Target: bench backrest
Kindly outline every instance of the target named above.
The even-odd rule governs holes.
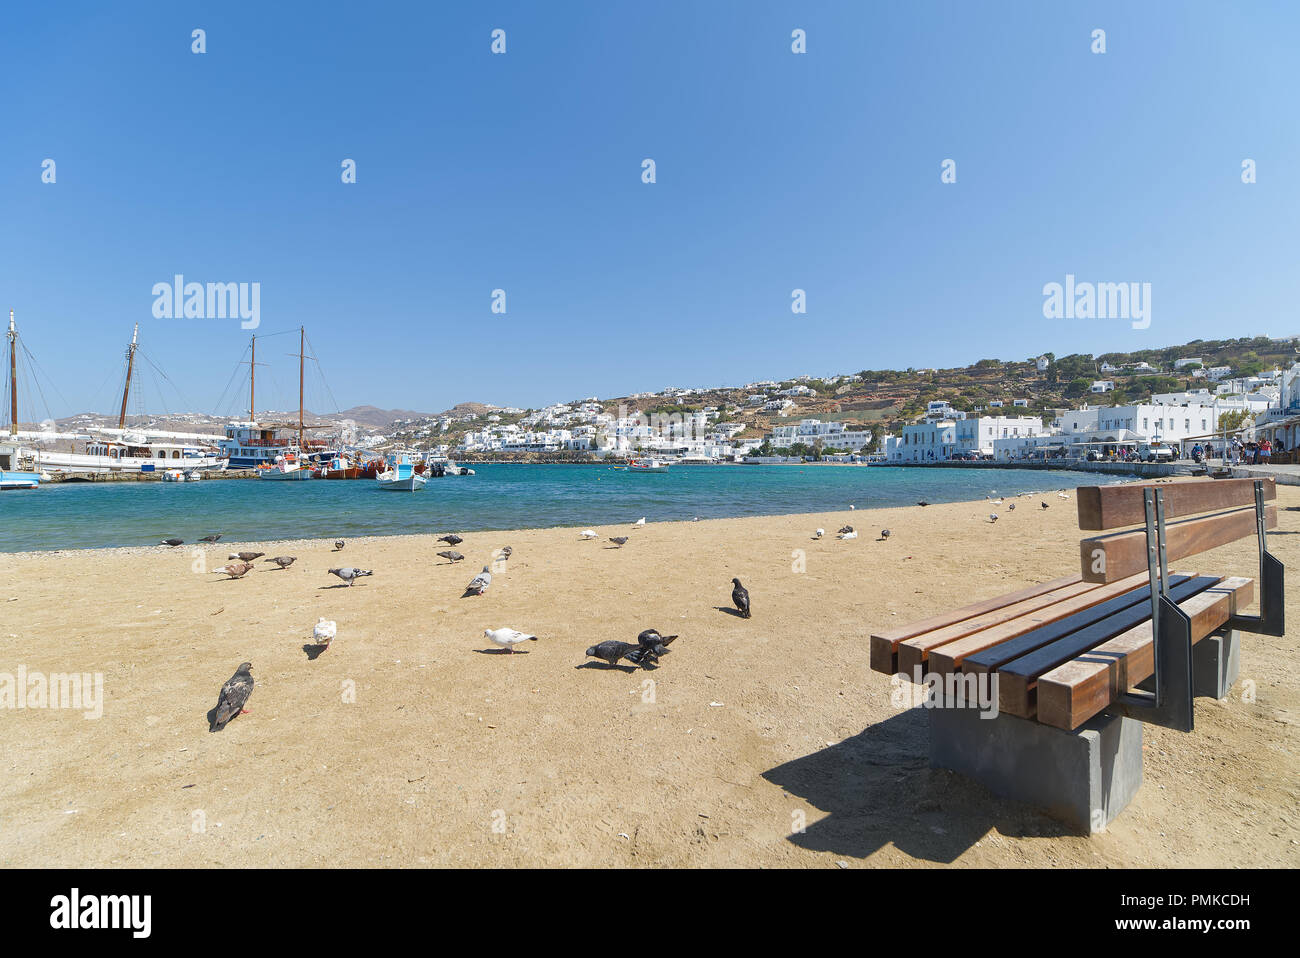
[[[1076,494],[1080,529],[1087,531],[1105,531],[1135,526],[1139,528],[1083,539],[1079,545],[1083,581],[1107,583],[1148,570],[1145,491],[1154,487],[1163,493],[1167,562],[1176,561],[1258,533],[1255,479],[1208,480],[1193,482],[1079,487]],[[1265,528],[1277,527],[1276,504],[1264,505]],[[1276,485],[1272,479],[1263,480],[1263,500],[1276,500]]]

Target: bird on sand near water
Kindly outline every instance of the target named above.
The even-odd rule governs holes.
[[[585,653],[588,657],[594,657],[605,661],[611,665],[616,665],[621,658],[626,658],[629,662],[644,666],[647,662],[657,663],[658,659],[654,653],[639,645],[615,640],[608,640],[588,648]]]
[[[846,525],[837,530],[837,535],[842,535],[848,533],[852,533],[854,530],[851,525]]]
[[[1013,502],[1009,503],[1007,507],[1009,511],[1014,511],[1017,505]]]
[[[841,540],[857,539],[858,535],[857,531],[850,530],[850,531],[841,533],[837,536]]]
[[[646,523],[646,518],[642,516],[637,522],[633,523],[633,527],[644,527]]]
[[[249,562],[232,562],[225,566],[212,570],[213,573],[223,573],[232,579],[239,579],[253,568],[253,564]]]
[[[223,534],[219,533],[203,537],[198,541],[208,543],[216,543],[221,539]]]
[[[327,570],[327,574],[332,574],[347,582],[350,588],[355,584],[356,577],[369,576],[373,575],[373,570],[366,570],[348,567]]]
[[[995,513],[991,513],[989,516],[989,521],[992,523],[997,523],[999,516]]]
[[[891,531],[888,529],[882,529],[880,535],[880,539],[877,541],[884,541],[888,539],[891,535]]]
[[[274,563],[282,570],[286,569],[296,561],[296,557],[288,556],[279,556],[271,558],[264,559],[265,562]]]
[[[598,538],[598,534],[593,530],[588,529],[581,532],[580,535],[585,540],[589,540]]]
[[[499,647],[506,649],[513,655],[516,646],[528,641],[537,641],[538,636],[526,633],[510,628],[485,629],[484,634],[489,640]]]
[[[1048,503],[1044,501],[1040,501],[1040,504],[1041,508],[1045,510],[1049,508],[1049,504]]]
[[[327,620],[323,617],[320,617],[313,631],[313,639],[316,644],[322,647],[322,651],[327,650],[330,644],[337,634],[337,627],[336,622]]]
[[[247,551],[237,553],[229,554],[227,558],[231,560],[238,559],[244,562],[251,562],[256,559],[265,555],[265,552],[255,552]]]
[[[655,629],[647,629],[638,634],[638,644],[657,657],[665,654],[670,650],[666,647],[673,642],[679,635],[664,636]]]
[[[824,536],[825,532],[824,528],[819,528],[815,530],[813,538],[816,539],[820,539]]]
[[[484,566],[482,571],[470,581],[466,588],[462,598],[472,595],[483,595],[490,586],[492,580],[492,576],[488,566]]]
[[[334,540],[334,551],[342,551],[345,545],[345,540]]]
[[[440,541],[445,542],[452,546],[456,546],[463,542],[463,538],[455,534],[449,534],[440,537],[435,541]]]
[[[930,504],[928,501],[922,500],[917,502],[917,506],[925,507]]]
[[[447,550],[436,553],[439,557],[446,558],[450,563],[454,564],[455,562],[464,560],[464,555],[458,552]]]
[[[498,551],[498,558],[502,560],[509,560],[512,554],[512,547],[506,546]]]
[[[183,544],[183,540],[178,538],[169,538],[160,541],[159,545],[166,545],[171,547],[175,547]]]
[[[733,583],[732,600],[742,617],[749,619],[751,617],[750,606],[750,597],[748,592],[742,585],[738,578],[733,578]]]
[[[613,537],[609,538],[610,542],[615,544],[619,548],[623,547],[629,540],[625,535],[621,537]]]
[[[236,715],[248,713],[244,707],[253,691],[254,681],[251,675],[251,662],[242,662],[234,674],[221,688],[219,698],[210,727],[210,732],[221,731]]]

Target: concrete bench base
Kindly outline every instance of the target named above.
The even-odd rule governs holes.
[[[930,708],[929,713],[930,765],[963,773],[1001,796],[1031,804],[1089,834],[1103,830],[1131,801],[1142,783],[1142,724],[1136,720],[1102,713],[1071,733],[1011,715],[981,718],[978,710],[967,708]]]

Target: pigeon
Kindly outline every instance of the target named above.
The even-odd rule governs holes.
[[[512,547],[506,546],[499,551],[499,557],[503,560],[508,560],[512,554]]]
[[[237,714],[244,714],[247,710],[243,708],[253,691],[254,681],[251,675],[251,662],[242,662],[232,677],[222,686],[212,722],[210,726],[210,732],[221,731]]]
[[[335,622],[326,620],[324,617],[320,617],[313,631],[313,638],[316,644],[322,647],[322,651],[327,649],[337,633],[337,627]]]
[[[824,536],[825,532],[824,528],[819,528],[815,530],[814,539],[820,539]]]
[[[456,562],[465,559],[464,555],[454,551],[448,550],[437,553],[438,556],[448,559],[450,563],[454,564]]]
[[[334,540],[334,551],[340,551],[344,548],[345,544],[345,540]]]
[[[841,535],[854,532],[853,526],[847,525],[838,530],[837,534]]]
[[[227,559],[238,559],[244,562],[251,562],[257,558],[264,556],[265,552],[238,552],[240,553],[229,554]]]
[[[858,533],[855,531],[849,531],[838,535],[839,540],[844,540],[855,539],[858,537]]]
[[[628,537],[612,537],[608,540],[620,548],[628,542]]]
[[[632,523],[633,527],[644,527],[646,523],[646,519],[647,518],[643,517],[633,524]]]
[[[512,655],[515,650],[515,646],[526,641],[537,641],[537,635],[527,634],[511,628],[502,628],[500,629],[484,629],[484,635],[497,646],[508,649]]]
[[[1045,510],[1049,508],[1049,504],[1045,501],[1041,501],[1040,504],[1041,508]]]
[[[737,608],[740,612],[742,617],[747,618],[751,618],[750,607],[750,599],[748,591],[744,588],[738,578],[732,578],[733,586],[732,599]]]
[[[159,545],[166,545],[171,547],[175,547],[183,544],[183,540],[178,538],[168,538],[160,541]]]
[[[922,507],[929,506],[930,502],[923,500],[917,502],[917,505]]]
[[[887,540],[891,535],[891,531],[888,529],[881,529],[880,540],[881,541]]]
[[[641,646],[616,640],[607,640],[587,649],[585,655],[598,658],[607,662],[611,665],[616,665],[620,658],[626,658],[635,664],[643,665],[647,662],[657,662],[657,658],[654,653]]]
[[[996,523],[999,517],[997,513],[993,513],[989,515],[989,519],[991,523]]]
[[[598,534],[593,530],[583,530],[580,534],[584,540],[586,540],[598,538]]]
[[[373,575],[373,570],[365,570],[348,567],[327,570],[328,574],[333,574],[348,583],[349,587],[353,586],[356,578],[363,576],[369,576]]]
[[[265,559],[264,561],[276,564],[282,570],[286,569],[296,561],[296,557],[288,556],[279,556],[277,557]]]
[[[638,636],[638,644],[656,657],[668,653],[667,646],[678,637],[677,635],[663,636],[655,629],[648,629],[641,632]]]
[[[437,541],[447,542],[449,545],[454,546],[458,545],[465,540],[461,537],[454,534],[448,534],[437,539]]]
[[[471,595],[483,595],[492,582],[492,576],[488,566],[484,566],[482,572],[475,576],[466,587],[463,597]]]
[[[203,537],[198,541],[209,543],[216,543],[221,539],[223,534],[220,533]]]
[[[223,573],[228,575],[232,579],[238,579],[244,575],[254,567],[251,562],[234,562],[225,566],[212,570],[215,573]]]
[[[1016,505],[1013,501],[1013,503],[1008,504],[1008,510],[1010,511],[1014,511],[1016,507]]]

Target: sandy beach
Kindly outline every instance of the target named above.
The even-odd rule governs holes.
[[[992,525],[987,502],[744,519],[595,527],[602,538],[583,542],[574,528],[466,534],[455,567],[436,557],[438,533],[354,540],[334,555],[331,529],[305,541],[187,546],[0,555],[0,671],[103,673],[103,717],[56,709],[0,710],[0,864],[7,866],[673,866],[1294,867],[1300,864],[1300,679],[1294,637],[1243,636],[1241,676],[1256,682],[1256,700],[1197,701],[1195,734],[1145,728],[1145,782],[1136,800],[1104,833],[1088,838],[952,773],[928,768],[925,710],[895,707],[889,679],[868,669],[869,632],[1077,570],[1077,512],[1071,499],[1033,495]],[[586,666],[585,648],[607,638],[631,641],[646,627],[681,635],[656,671]],[[247,659],[257,683],[246,713],[214,735],[206,722],[221,684]],[[1300,489],[1280,485],[1274,553],[1300,569]],[[1180,565],[1179,569],[1256,576],[1253,540],[1244,540]],[[299,557],[287,571],[262,562],[241,581],[207,572],[241,549]],[[466,582],[503,545],[514,554],[484,597],[460,598]],[[508,626],[541,636],[518,655],[496,654],[482,630]],[[335,645],[313,661],[303,650],[320,615],[338,622]],[[754,615],[745,621],[728,612],[733,575],[750,589]],[[375,570],[349,589],[325,570],[343,564]],[[1300,589],[1291,586],[1287,619],[1300,623]],[[837,542],[832,532],[850,522],[862,538]],[[625,549],[609,548],[611,535],[631,537]]]

